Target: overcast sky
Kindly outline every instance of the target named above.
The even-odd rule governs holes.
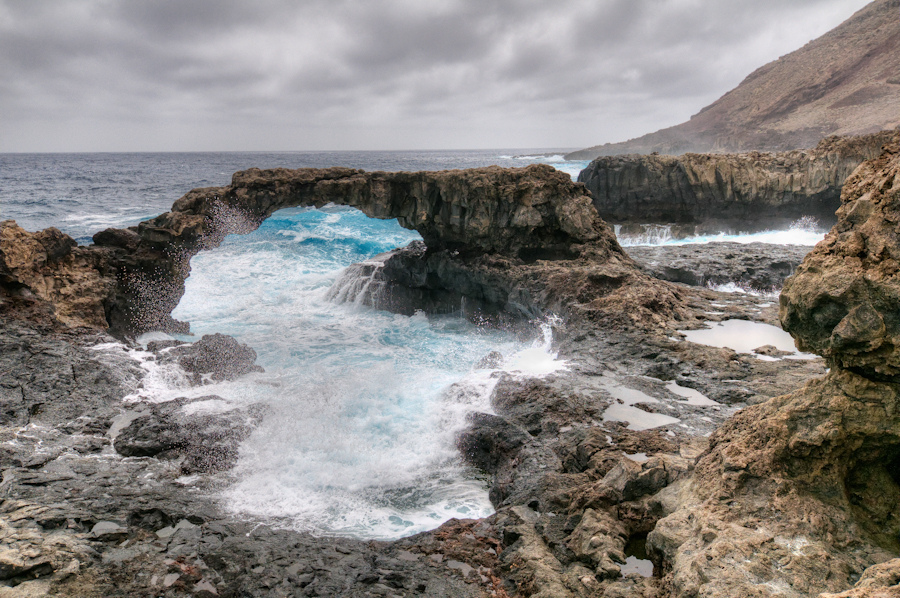
[[[754,69],[825,33],[868,3],[862,0],[387,0],[0,0],[0,151],[339,150],[384,149],[577,148],[626,139],[681,122],[735,86]]]

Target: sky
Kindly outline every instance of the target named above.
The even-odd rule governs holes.
[[[135,151],[286,151],[539,148],[578,148],[621,141],[682,122],[735,86],[753,70],[827,32],[867,4],[867,0],[289,0],[0,0],[0,152]]]

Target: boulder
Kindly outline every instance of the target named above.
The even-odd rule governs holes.
[[[852,369],[865,375],[893,378],[900,374],[900,240],[896,231],[900,220],[900,143],[894,143],[880,158],[863,164],[846,182],[836,225],[807,257],[794,276],[787,280],[780,299],[780,315],[782,326],[794,336],[801,350],[818,353],[835,366]]]

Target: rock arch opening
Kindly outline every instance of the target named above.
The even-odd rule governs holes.
[[[126,335],[157,329],[183,332],[187,327],[170,316],[183,294],[191,258],[199,252],[220,245],[228,234],[251,232],[280,208],[340,205],[357,208],[371,218],[396,220],[402,227],[419,232],[429,255],[445,253],[459,259],[476,259],[487,256],[527,263],[537,260],[565,259],[590,253],[593,260],[605,261],[612,257],[631,265],[606,225],[600,219],[584,186],[571,181],[569,176],[546,165],[532,165],[521,169],[487,168],[431,172],[367,172],[347,168],[247,170],[235,173],[229,187],[195,189],[174,203],[171,211],[126,230],[109,229],[94,236],[95,245],[111,248],[118,277],[115,294],[104,303],[111,331]],[[456,281],[463,286],[455,292],[519,310],[523,299],[509,288],[497,294],[484,285],[473,285],[471,280]],[[424,282],[434,287],[438,282],[433,278]]]

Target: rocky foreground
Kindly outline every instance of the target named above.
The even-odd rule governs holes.
[[[365,173],[348,169],[238,172],[229,187],[191,191],[171,211],[134,229],[103,231],[90,247],[77,247],[58,231],[25,232],[10,222],[0,224],[0,372],[0,585],[0,596],[682,596],[892,596],[900,593],[900,496],[897,364],[898,309],[896,224],[900,215],[900,146],[861,167],[844,187],[839,223],[786,283],[779,305],[764,296],[725,293],[660,280],[623,251],[581,187],[547,167],[406,174]],[[219,243],[226,232],[249,232],[277,208],[330,202],[356,206],[375,217],[393,217],[421,232],[426,242],[382,256],[370,303],[402,311],[418,305],[437,311],[465,296],[475,317],[521,320],[553,312],[565,316],[556,336],[570,370],[539,380],[501,374],[492,401],[496,414],[475,414],[458,443],[464,458],[490,476],[490,496],[498,512],[482,521],[450,521],[434,531],[390,543],[321,538],[278,528],[277,522],[237,521],[216,502],[243,439],[267,413],[264,404],[215,416],[191,416],[185,400],[163,405],[121,402],[140,385],[142,372],[126,354],[129,335],[156,327],[179,327],[168,314],[180,299],[191,255]],[[207,337],[192,345],[159,342],[144,349],[155,359],[176,363],[192,376],[235,377],[255,370],[253,350],[225,337]],[[743,353],[685,341],[689,330],[732,318],[773,323],[779,318],[803,348],[825,359],[797,359],[769,345]]]

